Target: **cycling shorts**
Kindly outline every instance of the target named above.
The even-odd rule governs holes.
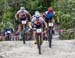
[[[52,22],[52,18],[45,18],[45,22],[48,23],[50,19]]]

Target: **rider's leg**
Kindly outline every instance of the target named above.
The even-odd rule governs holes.
[[[18,32],[21,32],[22,30],[22,24],[19,24],[18,27]]]
[[[44,36],[45,40],[47,40],[47,36],[46,29],[43,33],[43,38]]]
[[[35,45],[37,43],[36,36],[36,31],[34,31],[33,34],[34,39],[35,43],[34,41]]]
[[[43,42],[43,38],[45,37],[46,33],[46,31],[44,31],[42,32],[42,36],[41,40],[42,38],[42,44]]]
[[[42,42],[40,43],[43,43],[44,33],[42,31],[41,38]]]
[[[17,32],[19,36],[19,39],[23,38],[21,36],[22,28],[22,24],[19,24],[18,27],[18,32]]]

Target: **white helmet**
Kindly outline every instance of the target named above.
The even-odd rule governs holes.
[[[35,15],[36,17],[40,17],[41,15],[39,11],[35,11]]]
[[[25,8],[24,7],[20,7],[20,10],[25,10]]]

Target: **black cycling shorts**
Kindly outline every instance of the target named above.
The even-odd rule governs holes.
[[[52,18],[45,18],[45,22],[48,23],[50,19],[52,22]]]

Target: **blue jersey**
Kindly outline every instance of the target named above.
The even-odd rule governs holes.
[[[46,15],[44,16],[48,19],[50,19],[54,17],[55,13],[56,12],[50,12],[46,11],[45,13]]]

